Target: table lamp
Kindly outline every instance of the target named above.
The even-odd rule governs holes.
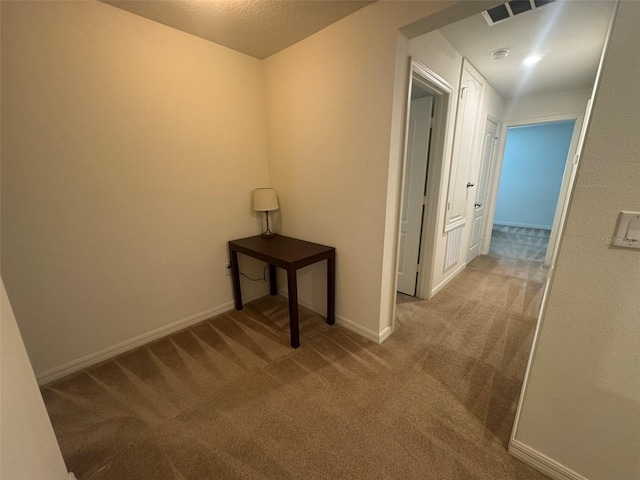
[[[275,189],[271,188],[258,188],[254,190],[253,199],[253,209],[256,211],[264,211],[266,215],[266,230],[262,234],[262,238],[270,238],[275,236],[276,234],[270,231],[269,224],[269,211],[273,211],[279,209],[279,205]]]

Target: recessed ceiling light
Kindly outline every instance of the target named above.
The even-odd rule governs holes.
[[[530,67],[536,64],[537,63],[542,59],[543,55],[537,54],[536,54],[528,56],[522,62],[525,66]]]
[[[492,58],[495,60],[502,60],[507,57],[510,51],[508,48],[503,48],[495,50],[491,54]]]

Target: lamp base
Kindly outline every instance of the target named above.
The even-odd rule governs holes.
[[[265,238],[272,238],[277,235],[271,231],[269,227],[269,211],[265,211],[266,217],[266,230],[262,233],[262,237]]]

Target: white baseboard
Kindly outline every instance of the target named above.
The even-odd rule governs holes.
[[[393,331],[391,325],[379,333],[375,332],[349,319],[338,314],[335,314],[335,318],[336,324],[344,327],[375,343],[380,344],[390,336]],[[298,304],[322,316],[326,316],[326,309],[318,307],[306,299],[298,297]],[[288,293],[286,289],[279,289],[278,294],[288,299]]]
[[[555,480],[588,480],[587,478],[573,471],[567,467],[548,457],[534,449],[512,438],[509,444],[508,452],[513,456]]]
[[[441,290],[447,285],[460,273],[466,268],[466,262],[463,262],[460,266],[453,271],[453,272],[437,285],[434,287],[430,293],[429,299],[433,297],[437,293]]]
[[[382,330],[378,336],[379,337],[378,342],[378,344],[382,344],[394,331],[394,327],[393,326],[389,326]]]
[[[45,371],[36,375],[37,383],[41,386],[78,371],[104,361],[141,346],[221,314],[234,309],[234,302],[230,301],[218,306],[182,319],[172,323],[114,345]],[[244,304],[265,296],[269,292],[263,292],[243,299]]]
[[[393,331],[391,326],[386,327],[383,331],[379,333],[362,326],[351,320],[340,315],[336,315],[336,323],[357,334],[377,344],[380,344],[390,336]]]
[[[527,228],[531,228],[547,230],[552,230],[552,226],[546,225],[541,225],[522,223],[512,222],[508,222],[494,221],[493,223],[494,225],[507,226],[520,227]]]

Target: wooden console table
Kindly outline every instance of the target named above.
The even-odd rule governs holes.
[[[327,323],[333,325],[335,321],[335,248],[304,241],[280,235],[269,238],[258,236],[229,241],[229,248],[235,305],[236,310],[243,310],[243,305],[240,284],[240,276],[237,253],[241,253],[263,261],[269,264],[270,294],[277,295],[276,267],[282,268],[287,271],[291,347],[296,348],[300,345],[297,286],[297,270],[301,268],[323,260],[327,260]]]

